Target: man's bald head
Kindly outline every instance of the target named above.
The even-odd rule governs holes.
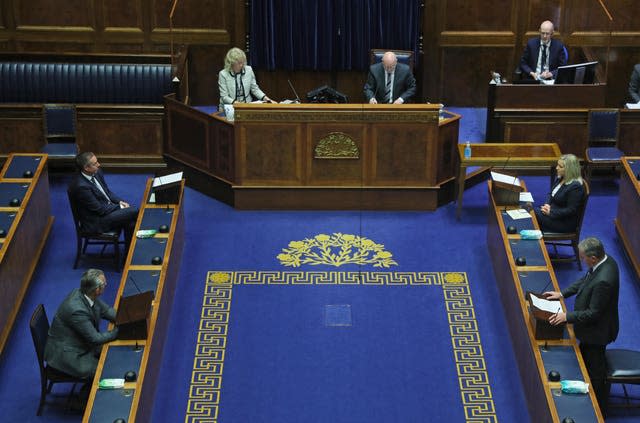
[[[397,62],[397,58],[394,52],[389,51],[384,53],[382,60],[382,62],[386,72],[390,73],[394,72]]]
[[[544,42],[548,42],[551,38],[553,36],[554,30],[554,26],[552,22],[548,20],[546,20],[541,24],[540,29],[540,36],[542,41]]]

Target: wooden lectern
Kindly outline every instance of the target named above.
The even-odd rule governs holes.
[[[533,329],[535,340],[547,340],[562,339],[563,337],[565,325],[561,325],[555,326],[550,324],[548,320],[554,313],[539,309],[532,304],[531,297],[534,296],[538,298],[545,298],[540,295],[528,291],[526,297],[529,303],[529,319]]]
[[[520,194],[523,190],[523,187],[510,181],[503,181],[495,179],[492,174],[492,190],[495,203],[499,206],[515,206],[519,205]],[[513,181],[517,181],[517,177],[512,175]],[[500,175],[503,176],[511,176],[509,175]]]
[[[126,297],[122,297],[118,307],[115,323],[119,328],[118,339],[125,340],[130,340],[147,339],[149,327],[149,319],[154,293],[152,290]]]

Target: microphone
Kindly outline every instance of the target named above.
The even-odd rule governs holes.
[[[299,104],[301,103],[301,101],[294,87],[289,79],[287,79],[287,81],[290,87],[294,94],[296,99],[296,103]]]
[[[139,294],[141,294],[142,293],[140,289],[135,280],[131,274],[128,274],[128,279],[132,282],[138,293]]]
[[[540,295],[543,294],[550,284],[551,284],[552,280],[550,278],[548,282],[539,293]]]

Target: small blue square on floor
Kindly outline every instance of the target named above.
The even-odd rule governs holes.
[[[325,305],[325,326],[352,326],[351,306],[347,304],[348,305]]]

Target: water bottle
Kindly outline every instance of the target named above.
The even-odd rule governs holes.
[[[471,150],[471,146],[469,141],[467,141],[464,148],[464,158],[467,159],[471,158],[472,153]]]

